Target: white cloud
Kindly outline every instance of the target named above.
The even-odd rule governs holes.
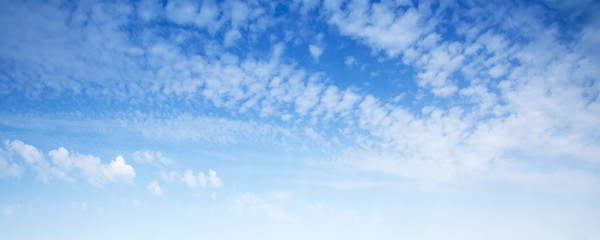
[[[33,96],[48,89],[85,94],[90,96],[125,97],[145,96],[151,99],[189,98],[191,102],[209,102],[227,112],[256,112],[261,120],[270,117],[288,121],[326,118],[340,121],[342,133],[360,147],[347,149],[363,153],[351,165],[364,170],[383,172],[411,178],[449,179],[475,171],[485,172],[514,159],[527,165],[527,155],[545,159],[565,158],[552,167],[570,169],[574,162],[595,162],[600,152],[598,141],[599,110],[598,89],[597,46],[592,44],[598,31],[586,25],[583,31],[572,30],[573,44],[565,44],[557,26],[535,18],[536,7],[514,13],[508,6],[502,12],[490,7],[472,6],[478,11],[466,11],[460,8],[451,9],[458,17],[445,20],[448,5],[440,4],[434,12],[428,3],[395,5],[391,2],[370,3],[357,1],[342,5],[333,1],[324,2],[326,20],[343,34],[389,56],[388,60],[414,68],[419,88],[414,105],[404,106],[368,95],[368,90],[341,89],[328,81],[313,78],[310,70],[283,63],[283,44],[279,43],[267,61],[250,56],[241,59],[225,52],[217,39],[209,39],[205,49],[218,49],[203,56],[187,52],[181,43],[197,39],[194,34],[183,29],[172,39],[159,38],[148,29],[148,39],[139,44],[133,42],[119,29],[131,19],[126,13],[111,15],[100,6],[82,7],[71,15],[56,6],[44,5],[51,14],[40,14],[41,8],[33,4],[23,7],[17,2],[3,2],[6,24],[1,59],[17,63],[6,72],[8,78],[22,80],[5,82],[1,91]],[[294,142],[272,140],[291,132],[303,134],[304,125],[296,129],[250,121],[180,114],[158,119],[149,114],[121,120],[133,131],[151,139],[187,140],[226,144],[251,139],[260,142]],[[106,166],[97,157],[74,154],[59,148],[49,164],[37,148],[16,142],[5,143],[5,152],[0,157],[0,176],[19,176],[23,166],[41,173],[42,178],[56,177],[68,180],[76,170],[88,181],[98,184],[134,171],[121,158]],[[201,25],[219,29],[245,29],[249,21],[270,13],[244,2],[196,3],[168,1],[166,18],[176,23]],[[196,187],[212,184],[210,176],[191,173],[187,182],[185,173],[165,174],[163,179],[180,179]],[[437,30],[447,24],[455,25],[457,38],[448,37]],[[4,126],[32,127],[21,121],[2,117]],[[319,59],[324,50],[315,43],[307,49],[314,59]],[[150,71],[142,70],[132,55],[142,56]],[[71,21],[90,28],[76,29],[64,24]],[[60,119],[45,122],[47,127],[65,123]],[[107,127],[96,120],[78,122]],[[139,13],[147,20],[156,14]],[[96,19],[114,19],[109,25]],[[27,19],[42,20],[35,26]],[[97,26],[102,34],[91,35]],[[103,171],[116,171],[122,174],[108,174]],[[235,26],[222,27],[225,21]],[[149,39],[163,39],[158,44]],[[481,19],[466,22],[460,19]],[[433,94],[430,101],[424,94]],[[117,89],[103,92],[97,89]],[[80,43],[77,49],[71,43]],[[489,30],[492,25],[500,28]]]
[[[225,4],[230,8],[229,15],[230,13],[231,23],[232,27],[237,27],[241,25],[245,25],[245,23],[247,19],[250,15],[250,10],[245,2],[237,1],[229,1]]]
[[[50,167],[48,163],[45,159],[43,154],[35,147],[31,145],[26,144],[21,141],[17,140],[12,141],[6,140],[4,142],[4,147],[9,154],[13,156],[16,156],[23,160],[26,166],[37,172],[39,177],[44,181],[48,181]],[[18,166],[14,163],[9,166],[9,163],[5,163],[8,169],[2,171],[8,173],[8,175],[16,176],[18,172]],[[4,160],[3,162],[9,162]]]
[[[313,44],[309,45],[309,52],[314,60],[318,60],[320,56],[323,52],[324,49],[315,45],[311,45]]]
[[[37,167],[47,167],[47,163],[46,163],[43,155],[38,149],[31,145],[25,144],[21,141],[17,140],[10,142],[12,141],[5,140],[4,145],[6,149],[18,155],[28,164],[33,165]]]
[[[153,194],[158,196],[162,195],[163,192],[160,186],[156,181],[151,181],[147,186],[148,191]]]
[[[163,155],[160,151],[155,151],[141,150],[143,151],[138,151],[134,152],[133,157],[134,162],[138,164],[148,164],[156,166],[166,166],[170,165],[174,163],[173,160],[170,159],[164,156]]]
[[[162,10],[161,7],[162,2],[157,0],[142,0],[137,4],[137,8],[138,14],[144,21],[149,21],[154,19],[160,14]]]
[[[203,172],[198,172],[198,174],[194,175],[193,171],[188,169],[184,172],[183,176],[183,180],[188,186],[189,187],[193,188],[202,187],[202,188],[206,187],[207,179]]]
[[[135,171],[132,166],[126,164],[124,158],[121,156],[117,156],[114,160],[107,164],[103,164],[99,158],[91,155],[83,155],[76,152],[69,152],[64,148],[58,148],[60,149],[50,151],[49,154],[53,163],[55,163],[59,170],[66,174],[70,173],[74,170],[78,171],[81,177],[85,179],[93,185],[98,186],[109,182],[116,183],[133,184],[133,180],[136,175]]]
[[[324,4],[328,7],[329,23],[337,27],[342,35],[349,35],[358,39],[377,50],[383,50],[387,52],[389,56],[395,56],[401,53],[417,40],[422,33],[427,30],[427,26],[424,26],[422,18],[426,17],[425,11],[420,11],[414,8],[410,8],[403,10],[395,6],[388,6],[390,2],[385,2],[369,4],[354,2],[341,11],[339,3],[333,4]],[[418,4],[425,9],[429,4]]]
[[[208,174],[209,172],[209,176],[208,181],[210,186],[214,188],[219,188],[223,185],[222,184],[220,177],[218,177],[216,172],[214,170],[210,169],[209,168]]]
[[[199,13],[196,17],[195,22],[198,25],[202,27],[209,27],[209,30],[212,31],[219,27],[220,23],[217,23],[216,21],[220,11],[218,7],[214,2],[210,1],[203,1],[202,6]],[[212,23],[215,26],[211,26]]]
[[[313,108],[318,102],[320,93],[322,92],[323,86],[318,84],[309,83],[303,90],[302,94],[295,99],[296,108],[296,112],[303,116],[307,114],[311,108]]]
[[[208,177],[201,171],[194,175],[194,170],[189,169],[181,173],[173,171],[168,173],[164,171],[161,171],[161,176],[163,180],[169,182],[178,181],[182,183],[185,183],[188,187],[193,188],[197,188],[199,187],[204,188],[208,186],[214,188],[218,188],[222,187],[222,183],[221,178],[217,174],[215,170],[209,169],[208,173]]]
[[[230,46],[234,46],[237,41],[242,37],[241,33],[236,29],[232,29],[225,34],[224,39],[224,45],[229,47]]]
[[[12,141],[6,140],[4,146],[6,152],[8,153],[6,157],[10,159],[17,157],[23,161],[15,161],[9,164],[7,169],[2,169],[2,171],[8,171],[11,175],[7,176],[19,176],[15,173],[10,173],[10,171],[16,172],[20,169],[19,165],[23,165],[27,166],[37,173],[44,181],[54,178],[62,179],[66,181],[74,181],[74,176],[70,174],[76,170],[80,176],[94,185],[99,186],[108,182],[123,183],[132,184],[136,173],[130,165],[125,164],[124,159],[120,156],[108,164],[102,164],[99,158],[89,155],[82,155],[75,152],[69,153],[65,148],[61,147],[55,150],[48,152],[52,162],[48,162],[42,152],[35,147],[24,143],[18,140]]]
[[[357,64],[357,61],[355,57],[353,56],[348,56],[347,58],[346,56],[344,63],[349,66],[351,66]]]
[[[176,172],[172,171],[168,173],[164,171],[160,171],[161,177],[164,181],[169,182],[173,182],[180,179],[181,177],[178,172]]]
[[[133,184],[133,178],[135,178],[135,172],[132,167],[132,166],[125,164],[125,160],[122,156],[118,156],[115,160],[110,162],[106,170],[104,170],[107,180],[111,182],[118,182],[130,184]]]
[[[11,156],[12,154],[4,150],[4,148],[0,150],[0,178],[16,177],[20,175],[22,171],[21,167],[14,161],[13,160]]]
[[[198,6],[195,2],[191,1],[181,0],[172,0],[167,3],[165,9],[167,18],[172,21],[179,24],[189,24],[194,23],[195,18],[198,12]]]

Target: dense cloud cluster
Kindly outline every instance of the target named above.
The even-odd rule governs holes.
[[[353,142],[329,157],[336,162],[363,170],[383,172],[408,178],[450,181],[466,176],[517,181],[543,181],[576,177],[578,184],[598,184],[598,176],[583,169],[572,168],[572,162],[598,163],[600,144],[599,60],[597,43],[600,28],[592,12],[598,8],[597,3],[583,1],[573,5],[541,2],[488,4],[411,1],[295,1],[289,4],[255,1],[196,2],[192,1],[144,1],[133,3],[70,3],[66,4],[1,2],[0,23],[7,32],[0,42],[0,90],[3,97],[53,98],[53,94],[90,97],[94,101],[127,101],[135,106],[142,106],[145,101],[159,105],[179,100],[192,105],[211,105],[206,112],[225,110],[222,118],[199,115],[174,114],[154,120],[149,112],[142,121],[125,122],[146,137],[168,136],[196,141],[231,142],[230,138],[240,138],[240,132],[263,136],[302,134],[305,127],[326,129],[335,124],[336,134]],[[393,101],[355,86],[343,86],[334,74],[313,70],[293,58],[303,54],[317,64],[338,47],[325,44],[328,36],[338,36],[366,47],[382,61],[409,67],[414,70],[412,81],[420,94],[406,101]],[[93,184],[130,181],[135,174],[120,158],[105,166],[95,157],[68,153],[62,148],[50,153],[54,166],[43,159],[42,154],[25,146],[20,153],[12,141],[4,146],[12,154],[20,154],[26,164],[46,177],[68,178],[69,171],[76,168]],[[175,174],[190,187],[221,186],[216,176],[188,171]],[[527,156],[543,159],[558,159],[553,172],[536,172]],[[165,159],[150,152],[139,152],[134,161],[165,165]],[[18,174],[21,168],[12,161],[2,160],[0,171],[5,176]],[[350,68],[367,61],[356,56],[344,56],[338,60]],[[330,144],[339,140],[335,136],[318,140]],[[293,21],[298,31],[284,31]],[[311,19],[316,19],[325,27],[317,29]],[[569,16],[561,23],[559,15]],[[312,134],[327,135],[324,130]],[[304,37],[314,33],[318,38]],[[554,9],[549,14],[544,8]]]

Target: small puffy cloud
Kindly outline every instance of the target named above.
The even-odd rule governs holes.
[[[115,182],[120,182],[124,183],[133,184],[133,179],[136,175],[136,174],[131,165],[125,164],[125,160],[122,156],[118,156],[114,161],[112,161],[104,171],[108,181]]]
[[[162,195],[163,192],[160,186],[156,181],[151,181],[147,186],[148,191],[153,194],[158,196]]]
[[[357,61],[355,57],[353,56],[348,56],[347,58],[346,56],[344,63],[349,66],[351,66],[357,64]]]
[[[319,100],[319,96],[323,90],[323,86],[319,84],[315,84],[309,83],[304,90],[302,94],[295,99],[296,108],[296,112],[303,116],[307,114],[309,110],[317,104]]]
[[[207,179],[203,172],[200,172],[196,175],[194,175],[193,171],[189,169],[184,172],[183,181],[191,188],[195,188],[200,187],[204,188],[206,186],[207,180]]]
[[[227,32],[224,37],[224,45],[227,46],[234,46],[237,41],[238,40],[242,37],[241,33],[236,29],[234,29]]]
[[[309,51],[314,60],[318,60],[324,49],[312,44],[310,45],[309,46]]]
[[[208,181],[210,186],[214,188],[219,188],[223,185],[222,184],[220,177],[218,177],[216,172],[214,170],[210,169],[209,170],[209,176]]]
[[[231,25],[235,27],[237,27],[245,24],[250,14],[251,9],[249,9],[248,4],[247,4],[242,1],[230,1],[226,3],[226,7],[228,11],[226,12],[230,15],[231,21]]]
[[[179,180],[181,177],[179,173],[174,171],[169,172],[163,171],[160,172],[160,173],[163,180],[167,182],[172,182],[176,180]]]

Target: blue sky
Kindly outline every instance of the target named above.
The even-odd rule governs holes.
[[[600,239],[600,110],[600,18],[598,1],[499,1],[473,2],[297,0],[280,2],[258,1],[0,1],[0,239],[511,239]]]

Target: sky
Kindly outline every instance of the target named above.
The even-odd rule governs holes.
[[[600,32],[600,2],[591,0],[561,1],[385,1],[344,0],[242,1],[194,1],[164,0],[118,1],[0,0],[0,239],[484,239],[600,239]]]

